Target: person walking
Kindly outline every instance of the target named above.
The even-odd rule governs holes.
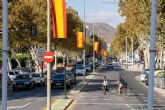
[[[104,77],[103,85],[104,91],[104,95],[106,95],[106,91],[109,91],[108,84],[109,86],[107,79],[106,81],[106,77]]]

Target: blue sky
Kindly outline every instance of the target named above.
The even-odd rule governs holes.
[[[85,0],[86,1],[85,16],[86,21],[89,22],[93,23],[94,22],[101,22],[106,23],[114,27],[115,29],[116,27],[119,23],[120,23],[124,21],[124,17],[123,19],[118,12],[118,4],[116,3],[103,3],[103,1],[109,1],[107,0]],[[67,4],[67,6],[71,6],[72,7],[76,10],[78,11],[78,13],[82,20],[84,19],[84,0],[70,0],[66,0]],[[108,0],[111,1],[113,0]]]

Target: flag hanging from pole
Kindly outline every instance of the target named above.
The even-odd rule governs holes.
[[[67,33],[66,18],[66,4],[65,0],[52,0],[52,10],[53,26],[53,37],[56,38],[65,38],[67,37]]]
[[[84,48],[84,33],[82,32],[77,32],[77,48]]]
[[[99,42],[94,42],[94,51],[98,52],[99,48]]]

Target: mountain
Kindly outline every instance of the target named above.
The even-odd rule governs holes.
[[[113,38],[114,40],[116,29],[109,25],[105,23],[94,23],[94,33],[101,38],[103,38],[106,42],[107,43],[109,44],[112,40]],[[87,28],[86,30],[87,36],[89,36],[91,32],[92,34],[93,30],[93,23],[89,23],[87,22],[85,23]]]

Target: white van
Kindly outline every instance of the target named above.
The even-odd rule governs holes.
[[[14,79],[19,73],[18,71],[9,71],[8,74],[10,81],[13,81]]]

